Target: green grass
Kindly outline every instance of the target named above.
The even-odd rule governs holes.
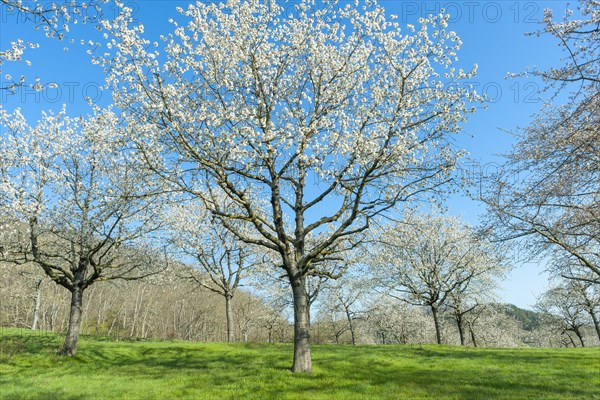
[[[378,399],[600,399],[600,349],[477,349],[452,346],[342,346],[326,345],[312,346],[314,373],[301,375],[288,372],[293,349],[290,344],[248,344],[192,343],[176,341],[114,341],[104,338],[82,337],[77,357],[65,358],[55,355],[62,338],[53,334],[0,328],[0,399],[214,399]]]

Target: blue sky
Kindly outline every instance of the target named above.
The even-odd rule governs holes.
[[[477,77],[473,81],[477,88],[490,98],[487,109],[480,110],[471,117],[458,141],[459,145],[469,151],[470,157],[478,168],[493,170],[500,159],[497,155],[509,150],[513,140],[508,131],[527,124],[532,114],[538,110],[544,97],[537,95],[542,83],[532,78],[505,79],[508,72],[522,72],[529,66],[547,67],[559,63],[561,55],[555,41],[548,37],[529,37],[524,34],[539,30],[544,8],[553,8],[555,16],[560,16],[567,5],[563,1],[413,1],[381,0],[380,4],[391,14],[396,14],[400,23],[413,23],[420,17],[432,12],[438,13],[444,7],[451,16],[450,27],[458,33],[464,44],[459,56],[460,62],[466,69],[477,63],[479,67]],[[91,97],[95,103],[108,103],[110,95],[99,90],[103,78],[102,71],[90,63],[86,50],[91,49],[87,44],[81,45],[80,39],[97,36],[91,27],[74,26],[70,35],[74,44],[45,39],[42,31],[34,31],[32,21],[24,21],[20,15],[2,10],[0,25],[0,48],[5,49],[11,41],[20,38],[40,43],[40,48],[27,50],[25,57],[32,64],[28,67],[23,62],[5,64],[2,73],[2,81],[8,73],[14,78],[24,74],[31,80],[37,76],[44,82],[56,82],[59,87],[36,93],[24,88],[10,96],[2,92],[2,103],[8,110],[19,106],[30,120],[38,119],[40,110],[58,109],[65,103],[71,113],[87,112],[85,97]],[[535,301],[535,296],[543,291],[547,285],[547,278],[542,272],[544,263],[524,263],[516,258],[514,270],[503,284],[500,293],[502,300],[523,307],[530,307]],[[136,10],[134,17],[144,24],[151,38],[171,30],[168,18],[177,16],[175,8],[188,3],[179,1],[124,1]],[[448,202],[449,212],[469,222],[476,225],[484,208],[461,194],[451,196]]]

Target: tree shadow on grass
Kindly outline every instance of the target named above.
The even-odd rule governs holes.
[[[47,390],[45,391],[39,391],[34,394],[28,394],[26,399],[37,400],[85,400],[89,399],[88,397],[81,395],[65,394],[64,391],[56,390],[57,391]],[[0,393],[0,399],[5,400],[23,400],[23,394],[12,394],[4,395]]]
[[[321,369],[336,368],[339,375],[354,377],[351,381],[346,383],[341,387],[336,387],[335,390],[344,390],[357,393],[364,382],[369,382],[370,386],[386,392],[402,391],[403,387],[426,388],[427,398],[442,398],[491,399],[500,397],[514,399],[531,399],[562,398],[575,399],[594,398],[600,395],[599,388],[595,390],[589,386],[567,387],[559,383],[565,380],[551,381],[532,379],[532,375],[526,370],[508,373],[504,371],[487,371],[477,368],[454,370],[434,369],[396,366],[372,364],[368,365],[358,365],[344,368],[335,363],[329,364],[323,363]]]
[[[97,377],[100,372],[120,380],[119,387],[110,392],[117,396],[133,384],[150,385],[158,390],[164,387],[190,394],[188,398],[200,398],[209,393],[222,398],[380,398],[415,398],[416,394],[423,393],[423,398],[445,398],[490,399],[498,398],[531,399],[553,398],[586,399],[600,398],[600,390],[589,386],[594,380],[589,371],[579,377],[577,370],[560,370],[561,365],[568,366],[573,354],[525,350],[470,349],[428,346],[423,347],[377,346],[313,346],[315,373],[306,375],[294,375],[289,372],[292,355],[292,345],[272,346],[265,345],[182,343],[173,342],[120,344],[94,341],[85,343],[74,359],[61,359],[60,372],[80,377]],[[23,352],[33,354],[56,347],[56,340],[49,337],[27,341]],[[48,390],[42,387],[42,392],[25,392],[28,398],[79,400],[81,396]],[[17,365],[12,372],[15,379],[32,371]],[[0,398],[17,399],[23,396],[1,394]],[[589,384],[578,385],[573,377]],[[140,394],[140,398],[160,398],[147,395]]]
[[[387,361],[379,349],[363,348],[358,356],[356,349],[337,349],[328,353],[326,348],[317,349],[315,360],[319,372],[311,375],[296,376],[288,372],[288,364],[292,360],[279,349],[267,350],[263,347],[238,347],[230,351],[206,347],[196,348],[167,347],[140,349],[135,358],[125,357],[108,359],[111,368],[123,369],[144,376],[167,377],[171,375],[186,375],[199,378],[202,383],[216,388],[232,386],[240,382],[262,381],[267,380],[259,392],[267,398],[292,397],[301,393],[335,398],[339,393],[367,394],[372,390],[390,393],[401,392],[404,387],[426,388],[429,398],[448,397],[457,397],[473,399],[506,398],[545,398],[549,397],[590,398],[595,392],[588,387],[565,387],[560,380],[531,379],[536,373],[525,368],[520,370],[503,370],[498,368],[497,360],[519,362],[525,365],[541,365],[553,357],[547,354],[531,357],[524,353],[520,362],[508,355],[504,357],[501,352],[493,351],[483,357],[475,352],[468,352],[425,349],[407,349],[407,354],[400,355],[420,359],[422,366],[408,365]],[[469,368],[462,367],[458,370],[450,370],[453,359],[465,358],[473,362]],[[448,362],[448,369],[440,368],[430,369],[427,360]],[[268,376],[264,376],[264,368],[269,368],[276,376],[272,382],[272,389],[268,384]],[[104,354],[98,352],[89,362],[107,360]],[[197,387],[196,379],[191,379],[186,386],[189,390]],[[242,386],[238,389],[242,393],[251,394],[251,390]],[[559,378],[560,371],[554,371],[549,377]],[[286,385],[277,384],[277,379],[287,379]],[[488,355],[492,369],[486,368]],[[390,356],[399,355],[395,350]]]

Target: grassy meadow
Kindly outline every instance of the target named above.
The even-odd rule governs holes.
[[[56,355],[63,338],[53,333],[0,328],[0,399],[183,399],[494,399],[600,399],[600,348],[572,349],[480,349],[430,345],[420,346],[386,345],[382,346],[317,345],[312,347],[314,372],[306,375],[293,375],[288,369],[291,364],[292,344],[250,344],[194,343],[178,341],[117,341],[106,338],[82,336],[77,356],[68,359]]]

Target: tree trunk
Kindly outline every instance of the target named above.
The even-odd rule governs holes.
[[[228,292],[225,296],[226,314],[227,336],[227,342],[235,342],[234,333],[233,317],[232,313],[231,304],[232,297]]]
[[[433,306],[430,306],[433,315],[435,327],[437,344],[442,344],[440,326],[437,307]]]
[[[41,304],[41,285],[43,281],[39,280],[36,285],[36,289],[35,293],[34,304],[33,318],[31,328],[32,330],[36,330],[38,325],[39,319],[39,312]]]
[[[96,321],[95,324],[95,334],[99,334],[103,319],[103,315],[105,307],[106,306],[104,300],[104,289],[103,287],[100,291],[98,303],[99,304],[98,308]]]
[[[581,347],[585,347],[585,343],[584,342],[583,337],[579,329],[575,329],[574,332],[578,338],[581,344]]]
[[[151,306],[147,306],[144,313],[142,322],[141,331],[141,335],[143,339],[147,338],[147,318],[149,313],[150,307]]]
[[[457,323],[458,330],[460,339],[460,342],[461,346],[465,346],[465,337],[463,323],[461,314],[456,314],[455,318]]]
[[[56,296],[54,296],[54,301],[53,299],[50,313],[50,330],[53,331],[55,330],[56,324],[57,313],[56,300]]]
[[[479,347],[477,345],[477,343],[476,339],[475,334],[472,328],[469,328],[470,332],[471,339],[473,343],[474,348],[475,347]]]
[[[310,350],[310,335],[308,298],[306,290],[306,278],[303,276],[295,276],[290,278],[293,292],[294,310],[294,356],[292,368],[292,372],[303,372],[305,373],[312,372],[312,364]]]
[[[351,333],[351,341],[352,345],[355,345],[356,344],[355,339],[355,332],[352,317],[347,307],[346,309],[345,307],[346,315],[349,324],[349,328]]]
[[[589,312],[592,318],[596,332],[598,336],[599,341],[600,339],[600,322],[595,312],[594,313],[593,310]]]
[[[77,344],[80,331],[83,300],[83,288],[77,286],[73,288],[70,309],[69,323],[67,333],[63,347],[59,354],[66,356],[75,356],[77,349]]]

